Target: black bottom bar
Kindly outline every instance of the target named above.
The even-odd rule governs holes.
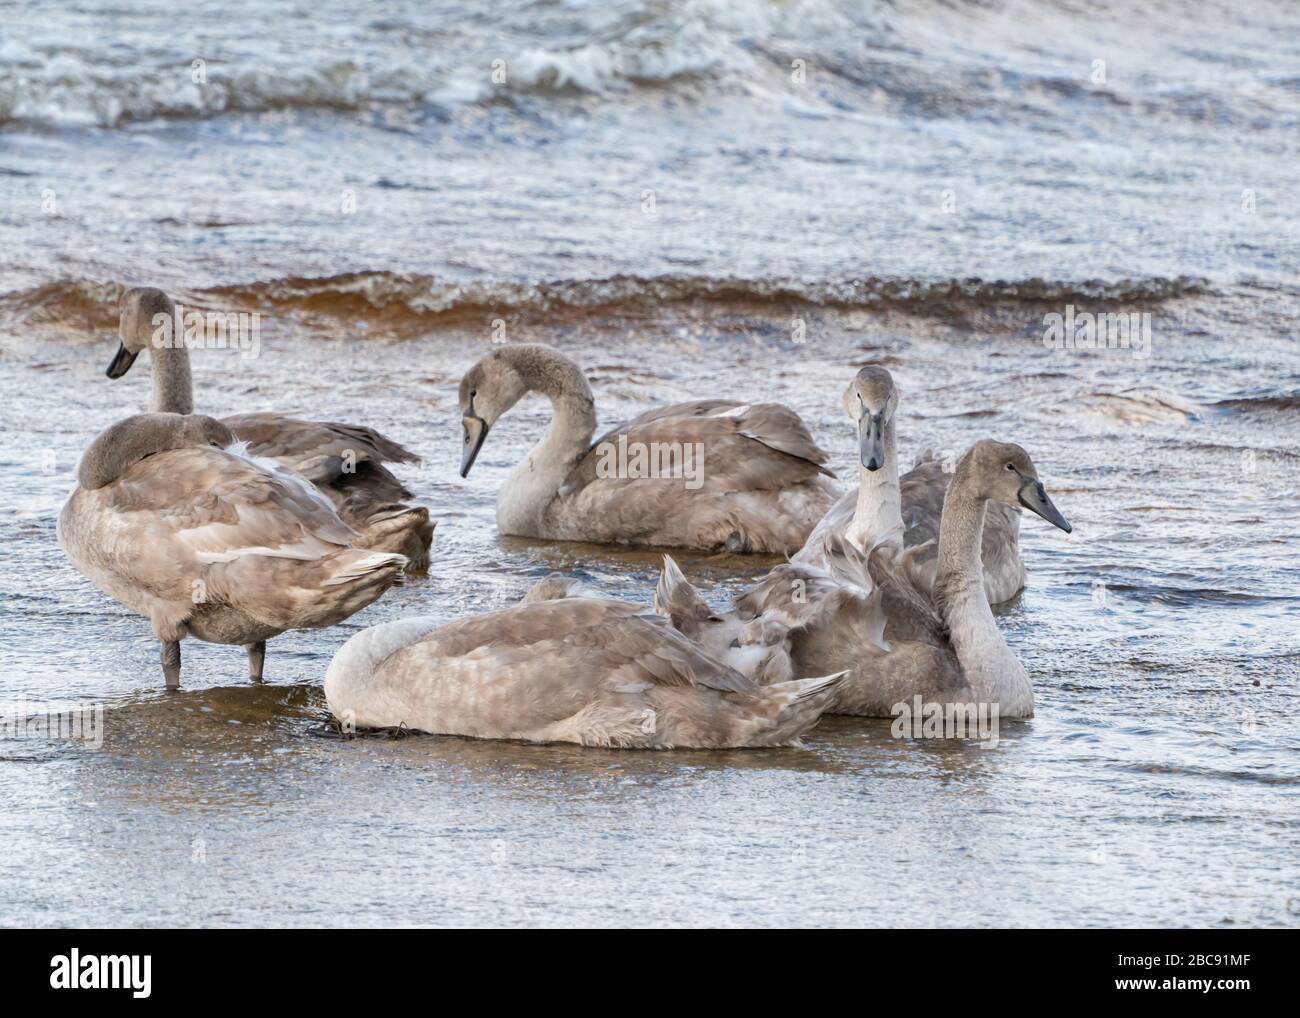
[[[621,999],[659,998],[687,978],[696,1008],[716,993],[719,1005],[735,1010],[738,985],[763,996],[782,989],[802,997],[842,987],[869,1002],[973,1001],[992,993],[1032,993],[1026,1004],[1136,999],[1229,1006],[1290,998],[1293,993],[1297,940],[1282,931],[877,931],[822,935],[789,947],[742,934],[734,937],[732,951],[705,951],[702,944],[650,945],[609,934],[594,948],[590,936],[566,943],[560,934],[513,945],[462,931],[0,931],[0,978],[6,1004],[152,1004],[303,1003],[325,993],[331,1006],[420,998],[436,1000],[468,992],[497,1007],[519,993],[520,1003],[545,1005],[557,998],[581,999],[604,1011]]]

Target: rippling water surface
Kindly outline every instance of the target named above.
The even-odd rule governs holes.
[[[1024,4],[645,3],[388,4],[249,5],[134,6],[130,13],[84,2],[0,4],[0,550],[0,702],[105,705],[102,748],[26,739],[0,741],[0,922],[11,924],[510,924],[1297,925],[1300,921],[1297,680],[1300,676],[1300,406],[1297,14],[1291,6]],[[648,604],[656,554],[500,538],[492,520],[496,487],[546,425],[547,404],[529,399],[496,426],[471,477],[461,482],[455,385],[501,321],[509,339],[553,342],[587,367],[603,424],[692,395],[779,399],[799,409],[850,484],[855,440],[838,398],[858,364],[884,362],[899,381],[901,458],[990,436],[1026,445],[1075,534],[1023,521],[1029,587],[998,620],[1036,682],[1037,717],[1004,725],[998,746],[891,739],[887,722],[827,719],[800,750],[642,754],[419,737],[327,738],[321,680],[331,654],[360,626],[419,613],[450,619],[511,604],[536,577],[561,568]],[[149,625],[108,600],[72,569],[55,543],[55,517],[89,437],[147,402],[148,360],[116,384],[105,379],[121,285],[160,284],[194,305],[263,314],[260,356],[195,353],[196,405],[205,412],[278,409],[376,425],[426,457],[402,475],[439,520],[432,568],[338,628],[275,639],[263,688],[247,685],[240,650],[186,642],[186,690],[164,694]],[[1044,317],[1067,307],[1151,315],[1150,350],[1053,350],[1043,343]],[[685,570],[719,606],[772,561],[683,554]]]

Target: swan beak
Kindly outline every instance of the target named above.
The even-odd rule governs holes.
[[[1072,527],[1059,511],[1048,496],[1042,483],[1033,477],[1025,479],[1024,483],[1019,490],[1019,502],[1023,506],[1065,532],[1072,533]]]
[[[465,479],[473,465],[489,431],[489,425],[479,417],[466,415],[462,418],[463,430],[463,446],[460,476]]]
[[[119,347],[106,372],[108,379],[118,379],[125,375],[131,367],[138,354],[131,352],[123,345],[119,343]]]
[[[866,470],[874,472],[884,466],[885,458],[883,435],[883,411],[873,415],[865,410],[859,420],[859,431],[861,464]]]

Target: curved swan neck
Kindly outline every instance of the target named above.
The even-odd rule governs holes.
[[[849,539],[859,550],[867,551],[884,537],[901,548],[903,539],[903,526],[901,514],[901,497],[896,447],[895,426],[892,417],[883,427],[884,464],[877,470],[871,471],[859,465],[859,486],[855,511],[847,533]]]
[[[936,581],[934,589],[935,601],[949,629],[952,643],[967,680],[979,703],[998,703],[1003,717],[1023,717],[1033,715],[1033,694],[1030,679],[998,629],[984,591],[981,549],[987,499],[978,493],[973,476],[962,463],[948,489],[941,518]]]
[[[510,351],[508,359],[522,380],[526,392],[535,392],[545,396],[551,401],[554,413],[553,420],[536,451],[546,450],[551,456],[585,453],[596,429],[596,416],[592,391],[581,369],[572,361],[557,351],[541,345],[517,347]]]
[[[191,368],[188,351],[183,344],[183,337],[176,331],[173,346],[158,346],[151,343],[151,389],[150,412],[193,414],[193,394]]]
[[[573,466],[588,451],[596,426],[596,414],[590,386],[578,366],[558,352],[542,346],[525,346],[501,351],[519,376],[522,386],[519,396],[531,391],[545,396],[552,402],[553,418],[541,440],[516,467],[499,493],[497,511],[499,525],[511,533],[541,533],[541,517],[556,496]]]
[[[219,421],[199,415],[182,416],[170,413],[134,415],[112,425],[99,434],[87,448],[78,465],[78,480],[82,489],[93,490],[106,486],[119,478],[135,463],[158,452],[180,448],[216,445],[224,447],[236,441],[232,432]]]

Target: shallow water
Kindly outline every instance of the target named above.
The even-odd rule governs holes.
[[[847,5],[513,4],[493,20],[458,5],[413,5],[385,20],[326,4],[340,38],[327,46],[284,11],[257,25],[142,9],[104,35],[92,2],[70,11],[11,4],[0,54],[0,430],[0,703],[104,704],[102,748],[35,739],[0,741],[0,924],[457,924],[1300,925],[1300,737],[1293,722],[1300,674],[1300,540],[1296,539],[1300,406],[1297,279],[1295,12],[1285,5],[1218,9],[1156,25],[1116,7],[1103,19],[1060,8],[943,4],[852,13]],[[854,478],[853,436],[838,399],[857,364],[885,362],[902,387],[901,458],[994,436],[1026,445],[1075,534],[1023,520],[1029,587],[998,620],[1036,682],[1037,717],[1003,725],[998,746],[891,738],[887,722],[827,719],[800,750],[646,754],[413,737],[328,738],[321,683],[330,656],[358,627],[419,613],[449,619],[511,604],[535,578],[561,568],[648,604],[657,554],[501,538],[492,524],[496,486],[546,425],[547,405],[530,398],[496,426],[469,480],[460,481],[456,381],[488,346],[496,318],[512,339],[554,342],[588,368],[603,424],[671,400],[716,393],[785,401],[803,413],[843,481]],[[89,436],[147,402],[148,359],[116,384],[105,380],[119,285],[156,282],[201,305],[263,313],[260,355],[195,353],[196,403],[209,413],[269,408],[374,424],[426,457],[401,473],[439,521],[431,577],[400,586],[344,626],[273,640],[264,688],[246,684],[241,650],[186,642],[184,692],[164,694],[149,626],[108,600],[70,568],[54,540],[55,517]],[[1066,306],[1151,314],[1150,353],[1047,349],[1043,317]],[[771,560],[685,554],[685,572],[720,606]],[[480,76],[497,53],[537,72],[532,84],[487,89]],[[225,93],[173,88],[198,51]],[[805,53],[812,84],[791,83],[788,63]],[[1096,57],[1109,59],[1105,88],[1087,77]],[[59,211],[38,212],[48,187]]]

